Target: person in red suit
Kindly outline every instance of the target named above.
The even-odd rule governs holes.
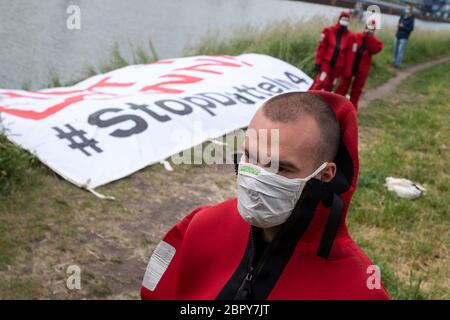
[[[372,60],[372,56],[380,52],[383,47],[383,43],[374,35],[376,28],[376,24],[374,20],[370,20],[366,25],[364,31],[355,35],[354,40],[357,46],[357,51],[355,55],[349,55],[346,64],[345,70],[342,77],[340,79],[339,85],[335,92],[341,95],[345,96],[351,87],[350,96],[350,100],[357,110],[359,100],[371,67]]]
[[[315,80],[310,89],[319,90],[332,91],[335,79],[338,79],[342,73],[348,56],[352,54],[352,50],[354,50],[351,45],[354,34],[348,30],[348,26],[350,19],[350,14],[344,11],[340,13],[338,21],[335,25],[324,28],[321,34],[315,58],[315,69],[317,73]]]
[[[358,171],[357,118],[351,102],[344,97],[330,92],[311,90],[307,92],[289,92],[270,98],[255,114],[249,125],[252,135],[247,131],[244,146],[245,152],[237,167],[237,197],[215,205],[197,208],[169,231],[155,249],[147,267],[141,287],[141,299],[163,300],[217,299],[238,300],[285,299],[390,299],[382,283],[379,270],[350,237],[345,221],[350,202],[357,185]],[[265,137],[271,138],[270,129],[278,129],[279,145],[278,160],[272,159],[277,166],[261,160],[267,154],[272,155],[270,146],[258,143],[252,150],[252,142],[261,141],[258,135],[264,129],[270,131]]]

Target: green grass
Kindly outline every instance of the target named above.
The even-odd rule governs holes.
[[[31,184],[35,181],[34,176],[40,173],[39,170],[45,168],[35,157],[12,143],[1,133],[2,125],[1,113],[0,116],[0,198],[7,195],[13,187],[23,188],[25,184]],[[134,46],[130,44],[130,46],[133,57],[132,61],[127,61],[122,55],[118,44],[114,45],[111,50],[110,58],[104,62],[97,68],[91,65],[87,66],[85,72],[85,76],[80,79],[70,81],[66,83],[61,83],[59,75],[53,70],[50,71],[50,79],[47,87],[57,87],[73,85],[87,78],[95,75],[99,73],[105,73],[131,64],[146,64],[158,60],[158,55],[154,46],[151,40],[149,40],[147,49],[141,46]],[[22,83],[21,90],[32,90],[32,84],[29,80],[26,80]]]
[[[361,109],[359,114],[360,132],[366,142],[362,147],[360,158],[360,178],[349,215],[349,226],[357,241],[381,267],[388,290],[394,299],[450,299],[450,282],[448,277],[450,262],[448,250],[450,243],[450,201],[449,184],[450,170],[447,163],[450,158],[449,144],[450,138],[450,92],[448,84],[450,80],[450,63],[421,72],[405,81],[393,96],[387,99],[375,101],[366,109]],[[402,199],[387,190],[383,185],[387,176],[403,177],[423,185],[428,190],[424,196],[415,200]]]
[[[0,134],[0,200],[15,188],[19,188],[23,185],[32,183],[34,176],[40,173],[40,169],[43,167],[37,158],[10,142],[4,135]],[[0,120],[0,128],[1,126],[1,118]]]
[[[327,22],[325,19],[319,18],[305,22],[301,21],[295,24],[289,21],[282,22],[268,26],[261,30],[250,26],[236,30],[232,36],[224,39],[217,34],[209,35],[193,48],[186,48],[186,55],[209,54],[219,54],[236,55],[244,53],[258,53],[270,55],[285,61],[298,67],[308,74],[313,74],[313,64],[315,51],[319,37],[319,32]]]
[[[148,45],[148,49],[141,46],[136,46],[129,43],[130,50],[132,54],[132,60],[130,61],[125,58],[121,52],[120,47],[117,43],[112,47],[109,59],[101,64],[98,69],[91,65],[86,68],[86,77],[90,77],[99,73],[106,73],[113,70],[124,67],[131,64],[147,64],[152,62],[158,60],[158,55],[154,46],[151,40],[149,40]],[[82,80],[77,80],[79,81],[69,83],[72,85]]]
[[[235,55],[243,53],[258,53],[270,55],[279,58],[296,66],[312,77],[313,73],[313,63],[319,37],[321,30],[331,22],[318,16],[310,20],[294,22],[288,21],[277,23],[261,29],[250,27],[239,29],[229,38],[224,38],[217,34],[210,35],[191,48],[186,48],[186,54],[190,55],[203,54],[222,54]],[[403,67],[438,57],[450,54],[450,31],[426,31],[418,29],[412,33],[405,53]],[[395,31],[392,27],[377,31],[377,35],[384,43],[384,50],[374,57],[372,68],[366,87],[371,88],[382,84],[397,73],[391,66],[392,51]],[[359,32],[363,29],[363,25],[352,22],[349,28],[354,32]]]

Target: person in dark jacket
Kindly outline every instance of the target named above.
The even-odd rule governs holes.
[[[348,57],[343,75],[340,79],[339,85],[335,92],[336,93],[345,96],[350,89],[350,100],[357,110],[359,99],[370,71],[372,60],[372,56],[380,52],[383,47],[383,43],[374,35],[376,28],[376,24],[375,20],[370,20],[366,25],[363,32],[355,35],[354,40],[357,47],[357,51],[355,55],[348,55]]]
[[[398,68],[400,67],[408,40],[411,33],[414,29],[414,24],[415,18],[412,13],[412,7],[408,5],[405,9],[405,13],[400,17],[399,22],[397,27],[396,38],[394,46],[393,55],[393,67]]]

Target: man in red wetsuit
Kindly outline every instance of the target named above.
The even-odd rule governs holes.
[[[344,66],[348,56],[352,54],[352,50],[355,50],[351,46],[353,35],[348,29],[350,17],[348,12],[343,11],[339,16],[338,22],[335,25],[324,28],[320,36],[320,39],[315,58],[315,69],[317,73],[315,80],[310,89],[332,91],[335,79],[339,78],[344,70]]]
[[[389,297],[382,284],[379,271],[350,237],[345,221],[347,211],[357,184],[358,170],[357,122],[354,107],[346,98],[334,93],[313,90],[306,92],[289,92],[270,98],[255,114],[246,133],[245,154],[238,165],[237,197],[216,205],[197,208],[168,231],[151,256],[141,287],[141,298],[147,299],[388,299]],[[278,159],[275,166],[262,160],[264,155],[272,155],[271,140],[271,129],[279,130]],[[268,131],[268,144],[257,143],[257,149],[250,147],[262,139],[258,134]]]
[[[358,106],[358,102],[367,78],[371,67],[372,60],[372,56],[380,52],[383,47],[383,43],[374,35],[376,27],[376,24],[374,20],[369,20],[365,27],[364,31],[355,35],[354,40],[357,46],[357,51],[355,55],[350,55],[348,56],[344,72],[340,79],[339,85],[335,92],[344,96],[348,93],[351,85],[350,100],[357,110]]]

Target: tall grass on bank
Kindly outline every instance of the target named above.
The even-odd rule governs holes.
[[[86,75],[80,79],[74,80],[64,84],[66,86],[73,85],[87,78],[91,77],[100,73],[105,73],[133,64],[147,64],[152,62],[158,60],[158,55],[152,41],[150,39],[148,42],[148,48],[139,45],[137,46],[130,43],[129,46],[131,52],[132,58],[131,60],[127,60],[124,56],[121,50],[121,46],[117,43],[114,44],[111,50],[109,58],[97,67],[93,65],[87,66],[84,73]],[[48,85],[52,86],[52,82]]]
[[[266,54],[278,58],[296,66],[311,76],[314,76],[313,67],[315,54],[321,30],[331,22],[321,17],[316,17],[310,20],[294,22],[290,20],[273,24],[262,28],[250,27],[238,29],[229,37],[224,38],[217,34],[212,34],[206,37],[193,47],[186,48],[186,54],[190,55],[205,54],[224,54],[235,55],[243,53],[257,53]],[[405,53],[403,67],[450,54],[450,31],[428,31],[417,29],[412,34]],[[391,63],[395,31],[395,28],[384,28],[375,33],[384,43],[384,48],[382,52],[374,57],[371,71],[366,88],[370,88],[382,84],[397,72],[390,67]],[[363,31],[363,25],[352,22],[349,29],[354,32],[359,32]]]
[[[0,113],[0,201],[14,190],[16,189],[20,189],[26,185],[30,187],[34,185],[36,175],[46,172],[46,167],[33,155],[24,149],[14,144],[6,138],[5,134],[8,130]]]
[[[238,55],[244,53],[259,53],[269,55],[285,61],[298,67],[308,74],[313,74],[314,55],[320,31],[328,22],[324,19],[320,17],[306,22],[302,21],[295,23],[288,21],[276,23],[265,27],[261,29],[249,26],[240,29],[236,29],[230,37],[224,38],[217,34],[210,34],[193,47],[185,49],[187,55],[194,55],[201,54],[210,55],[217,54]]]
[[[0,133],[0,202],[2,197],[7,195],[11,190],[24,184],[32,182],[33,176],[32,170],[33,172],[36,166],[40,166],[40,162],[34,156],[10,142],[4,135]]]

